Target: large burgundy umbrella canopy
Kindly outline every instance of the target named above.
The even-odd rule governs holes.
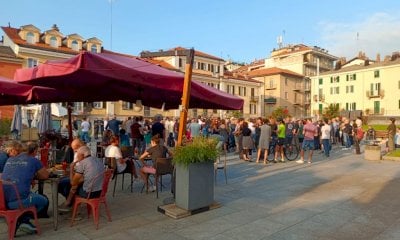
[[[140,99],[145,106],[160,108],[164,105],[164,109],[177,109],[181,102],[184,74],[165,69],[141,59],[116,54],[106,53],[99,54],[88,52],[83,52],[78,55],[66,60],[49,61],[34,68],[17,69],[14,79],[22,83],[50,87],[58,89],[68,93],[68,98],[61,101],[112,101],[121,100],[130,102],[134,102]],[[243,105],[243,100],[239,98],[193,80],[191,85],[190,108],[221,109],[241,109]]]
[[[39,86],[34,86],[20,83],[13,80],[2,77],[0,77],[0,105],[28,104],[33,103],[49,103],[55,100],[60,100],[63,98],[67,97],[67,95],[61,91],[51,88]]]

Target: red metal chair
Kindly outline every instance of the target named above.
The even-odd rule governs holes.
[[[87,198],[78,197],[75,197],[75,201],[74,204],[72,217],[71,222],[71,228],[73,225],[77,210],[80,204],[83,203],[87,204],[88,218],[90,217],[90,213],[94,214],[93,215],[94,222],[96,225],[96,229],[98,229],[99,219],[99,212],[100,204],[102,203],[104,204],[108,219],[111,223],[111,215],[109,210],[108,207],[106,199],[106,195],[108,188],[109,182],[111,178],[113,173],[113,169],[108,169],[103,173],[104,175],[101,194],[99,198],[93,198],[91,199],[89,198],[91,190],[90,191]],[[101,177],[100,173],[92,182],[92,184],[97,180],[95,179]]]
[[[33,214],[35,223],[37,230],[37,232],[40,236],[40,229],[37,216],[37,211],[35,207],[36,206],[24,207],[22,204],[19,193],[15,184],[11,182],[2,180],[0,180],[0,216],[3,216],[6,220],[8,227],[9,236],[9,240],[13,240],[15,234],[17,221],[19,217],[23,215],[25,213],[31,212]],[[11,185],[14,190],[16,194],[19,204],[19,208],[17,209],[7,209],[3,186],[6,185]]]

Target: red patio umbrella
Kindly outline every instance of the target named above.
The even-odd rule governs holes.
[[[108,53],[100,53],[83,52],[78,55],[66,60],[49,61],[34,68],[17,69],[14,79],[22,83],[56,88],[61,90],[68,94],[67,98],[61,101],[111,101],[122,100],[130,102],[134,102],[140,99],[145,106],[160,108],[164,105],[164,109],[176,109],[181,104],[181,100],[183,88],[183,74],[165,69],[141,59],[137,58]],[[243,100],[239,98],[205,85],[196,81],[192,81],[191,89],[190,108],[223,109],[241,109],[243,105]]]
[[[61,91],[51,88],[39,86],[34,86],[20,83],[13,80],[2,77],[0,77],[0,105],[30,104],[31,103],[44,103],[48,102],[49,103],[55,100],[60,99],[68,96]]]

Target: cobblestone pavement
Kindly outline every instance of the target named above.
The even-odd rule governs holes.
[[[338,147],[334,147],[331,157],[327,158],[316,151],[314,164],[298,164],[294,162],[279,163],[267,165],[246,162],[239,160],[237,156],[231,154],[228,158],[228,184],[224,183],[223,174],[219,172],[215,193],[215,200],[222,204],[221,208],[177,220],[172,219],[157,212],[156,207],[170,200],[172,195],[168,190],[161,193],[158,200],[154,193],[140,193],[142,183],[138,182],[134,183],[134,193],[130,193],[129,189],[122,190],[119,181],[115,198],[109,194],[108,199],[113,221],[108,223],[102,208],[99,230],[96,230],[92,219],[87,219],[85,211],[81,211],[82,220],[78,221],[73,227],[69,226],[69,215],[61,215],[59,230],[55,232],[52,227],[52,219],[40,219],[41,235],[26,235],[18,231],[18,239],[138,239],[142,240],[149,239],[248,239],[322,239],[326,240],[335,239],[400,239],[400,163],[388,161],[375,162],[363,160],[363,155],[355,155],[349,150],[342,150]],[[7,230],[5,222],[0,220],[0,239],[7,239]],[[51,196],[47,186],[47,195]]]

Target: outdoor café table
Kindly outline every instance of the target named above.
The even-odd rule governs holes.
[[[61,179],[65,176],[56,175],[53,177],[51,177],[45,180],[39,180],[39,185],[38,192],[39,194],[43,194],[43,187],[44,183],[50,183],[51,187],[52,200],[53,216],[53,225],[55,232],[58,228],[58,187],[60,179]]]

